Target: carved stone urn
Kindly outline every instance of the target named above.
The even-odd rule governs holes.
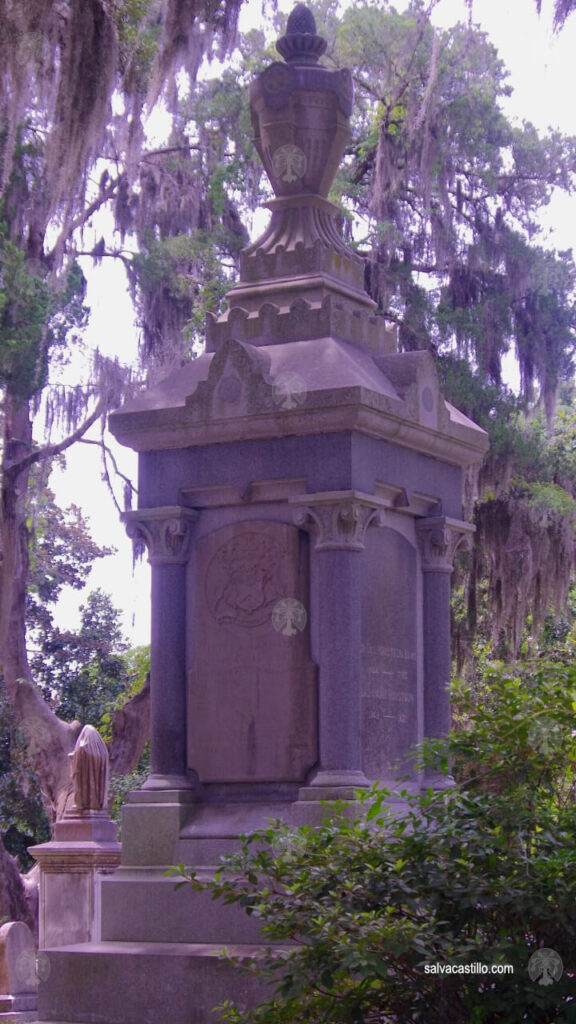
[[[288,19],[286,35],[277,41],[276,47],[286,63],[275,62],[257,77],[251,88],[251,108],[256,146],[276,196],[281,197],[310,194],[326,198],[349,137],[348,121],[352,111],[353,90],[350,70],[331,71],[317,63],[326,48],[326,41],[316,34],[314,15],[302,4],[297,4]]]

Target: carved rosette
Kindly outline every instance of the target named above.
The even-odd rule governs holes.
[[[422,571],[427,572],[452,573],[455,554],[460,547],[470,547],[475,528],[472,524],[446,517],[430,517],[418,521],[416,525],[422,560]]]
[[[376,497],[352,491],[345,492],[329,492],[304,496],[294,499],[300,507],[296,508],[294,519],[297,526],[311,530],[315,536],[315,551],[340,549],[358,551],[364,550],[366,531],[370,525],[383,526],[385,522],[385,505]]]
[[[197,511],[179,506],[172,506],[129,511],[124,513],[123,518],[128,535],[132,539],[144,543],[148,551],[149,564],[185,564],[188,560],[193,524],[197,519],[199,514]]]

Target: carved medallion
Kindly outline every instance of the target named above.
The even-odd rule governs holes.
[[[206,594],[208,606],[214,618],[221,624],[234,624],[250,628],[258,626],[270,619],[274,608],[278,601],[285,596],[285,587],[281,571],[281,563],[285,553],[282,547],[276,540],[259,533],[247,532],[228,541],[219,548],[210,563],[206,578]]]
[[[282,63],[276,62],[263,71],[261,75],[261,81],[264,93],[267,98],[271,97],[275,97],[283,93],[289,92],[292,82],[292,76],[290,71],[286,65]]]

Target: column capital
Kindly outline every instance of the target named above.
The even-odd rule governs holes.
[[[475,528],[472,524],[442,516],[422,518],[416,521],[416,527],[422,559],[422,571],[427,572],[451,573],[453,569],[454,556],[460,547],[470,548]]]
[[[148,559],[151,564],[186,564],[188,557],[193,524],[199,516],[199,511],[181,506],[166,506],[153,508],[126,511],[122,516],[128,536],[132,539],[144,542],[148,550]]]
[[[366,529],[371,525],[383,526],[385,522],[385,509],[389,506],[386,501],[375,496],[352,490],[346,491],[318,492],[290,498],[290,502],[297,506],[294,513],[294,520],[297,525],[315,532],[315,547],[317,551],[338,549],[360,551],[364,550]]]

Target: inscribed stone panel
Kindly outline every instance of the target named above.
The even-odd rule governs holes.
[[[405,756],[417,741],[417,720],[416,551],[401,534],[389,528],[367,531],[362,606],[363,722],[363,766],[365,774],[372,779],[390,779],[409,766]]]
[[[206,536],[198,542],[195,587],[194,651],[189,686],[189,764],[204,782],[302,782],[317,760],[317,722],[316,673],[309,656],[307,551],[305,537],[292,525],[258,520],[229,525]]]

